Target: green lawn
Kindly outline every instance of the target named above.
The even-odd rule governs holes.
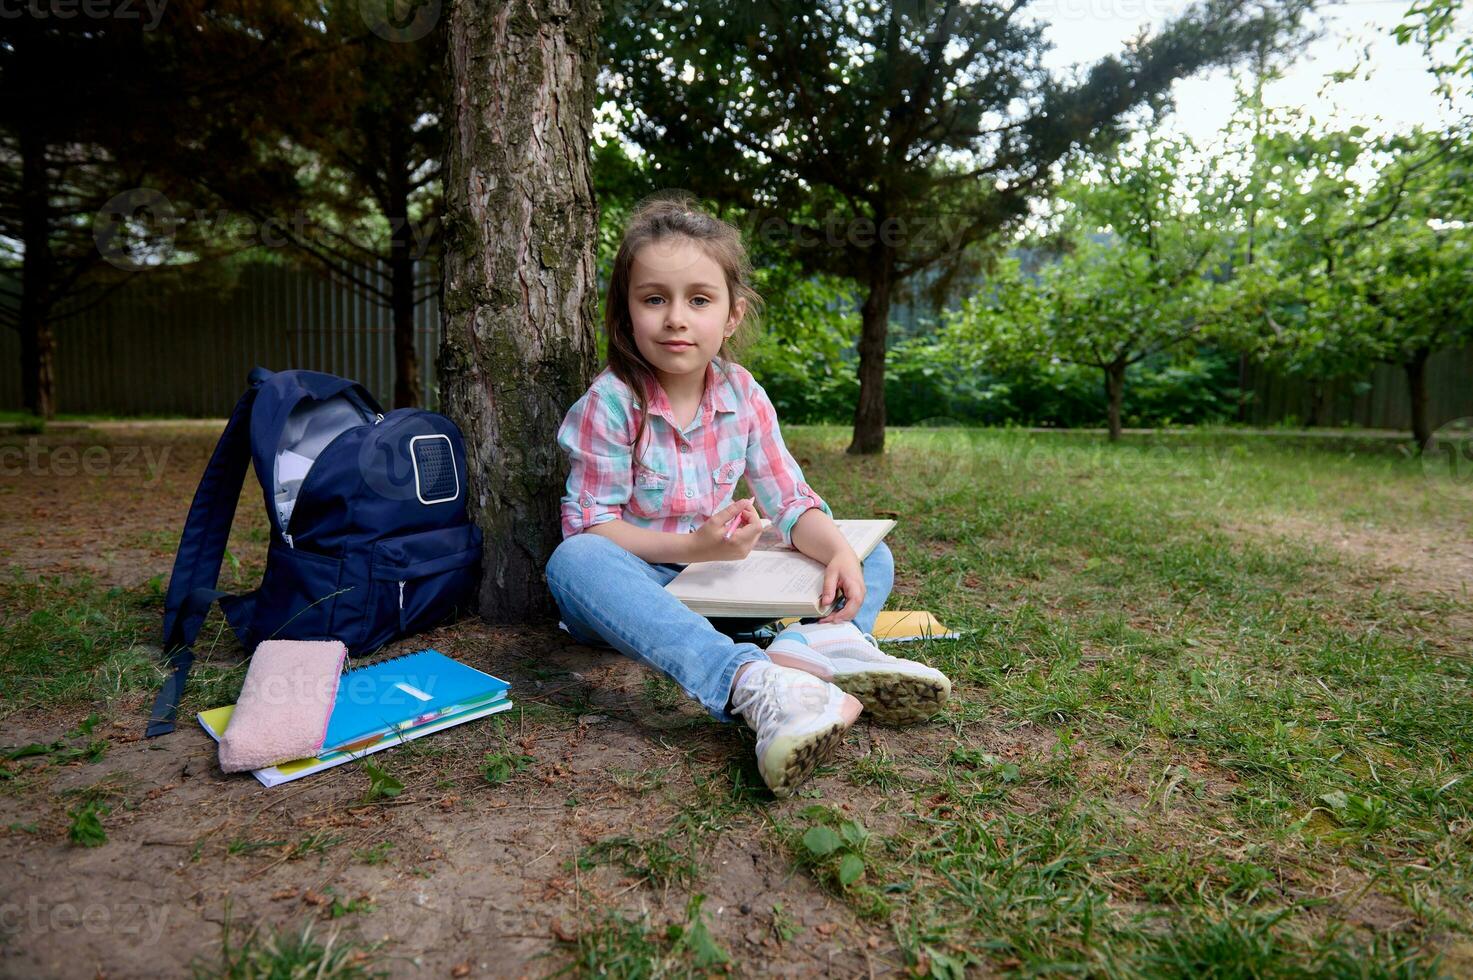
[[[619,875],[618,900],[584,905],[532,970],[650,977],[725,969],[761,974],[761,961],[704,904],[719,847],[779,852],[793,877],[793,897],[757,909],[772,957],[826,939],[794,924],[792,907],[815,888],[841,903],[848,923],[887,968],[942,977],[978,970],[1116,976],[1455,976],[1473,973],[1473,627],[1468,488],[1431,481],[1413,459],[1283,447],[1232,435],[1108,446],[1092,438],[996,431],[892,431],[883,459],[846,457],[846,430],[792,427],[787,442],[839,517],[895,511],[898,582],[891,608],[929,608],[965,638],[909,648],[954,677],[954,700],[942,718],[903,730],[869,729],[792,801],[774,802],[757,781],[746,740],[693,720],[693,735],[717,738],[722,763],[701,755],[688,782],[657,768],[612,775],[617,791],[649,801],[658,826],[617,829],[577,849],[569,873]],[[144,691],[159,677],[137,647],[157,626],[159,583],[118,590],[31,576],[0,585],[0,700],[9,707],[66,709]],[[190,681],[194,707],[230,697],[241,671],[206,667]],[[673,710],[683,696],[652,675],[641,694],[649,712]],[[533,761],[508,744],[503,781]],[[585,705],[541,720],[571,729]],[[373,958],[335,956],[342,976]],[[286,938],[292,957],[318,962]],[[248,548],[239,575],[257,572]]]

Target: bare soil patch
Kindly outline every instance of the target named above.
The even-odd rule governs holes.
[[[318,938],[337,930],[366,942],[386,941],[374,964],[397,975],[544,976],[562,964],[564,944],[611,914],[647,919],[652,934],[683,920],[689,892],[705,893],[704,917],[714,937],[740,964],[760,959],[762,972],[788,976],[863,975],[896,969],[900,952],[883,924],[862,924],[760,831],[765,819],[791,820],[810,800],[721,808],[719,794],[731,792],[731,775],[758,781],[746,732],[717,724],[691,705],[651,701],[647,670],[612,651],[579,646],[553,625],[498,629],[467,621],[397,645],[383,655],[434,645],[512,682],[515,707],[498,724],[473,723],[373,757],[406,784],[400,797],[364,804],[368,776],[350,766],[273,789],[218,769],[214,743],[187,717],[168,737],[141,738],[152,695],[136,694],[90,708],[103,716],[92,734],[112,743],[99,763],[30,764],[0,787],[0,832],[7,854],[0,880],[0,975],[150,977],[186,974],[195,958],[216,964],[227,912],[238,939],[255,926],[296,931],[310,921]],[[178,533],[218,431],[207,426],[157,426],[0,435],[12,464],[0,476],[0,570],[11,577],[90,577],[97,586],[130,588],[169,574]],[[576,859],[592,844],[608,837],[652,838],[692,808],[718,814],[691,838],[702,873],[694,888],[659,888],[603,861],[583,870]],[[265,520],[255,478],[248,475],[230,548],[248,575],[265,560]],[[90,711],[15,713],[0,723],[0,746],[58,740]],[[107,803],[105,845],[89,849],[69,841],[70,813],[89,798]],[[531,766],[500,786],[480,774],[485,753],[505,749],[532,757]],[[869,750],[862,731],[845,743],[832,771],[812,784],[843,797],[845,763]],[[778,903],[798,937],[782,941],[772,911]]]

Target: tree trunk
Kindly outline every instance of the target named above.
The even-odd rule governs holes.
[[[1424,348],[1415,351],[1405,365],[1409,388],[1411,404],[1411,417],[1414,440],[1419,452],[1425,452],[1431,443],[1432,434],[1428,411],[1428,395],[1425,373],[1426,363],[1430,355],[1430,350]]]
[[[1122,412],[1126,365],[1122,360],[1104,366],[1108,410],[1108,437],[1110,442],[1114,443],[1120,440],[1122,432]]]
[[[854,418],[854,431],[852,441],[846,451],[850,454],[878,454],[883,452],[886,420],[885,401],[885,365],[886,341],[894,275],[894,252],[878,242],[871,250],[868,274],[868,292],[862,307],[862,329],[858,345],[860,390]]]
[[[54,338],[49,322],[53,264],[50,241],[49,193],[45,163],[46,148],[44,138],[28,123],[22,122],[19,142],[22,164],[20,200],[24,254],[22,266],[19,320],[23,399],[27,410],[44,419],[53,418],[56,410],[54,384]]]
[[[1310,387],[1308,416],[1305,424],[1307,428],[1314,428],[1320,426],[1325,398],[1324,384],[1315,380]]]
[[[414,309],[416,244],[413,226],[409,220],[408,181],[411,176],[403,171],[406,165],[402,160],[393,160],[394,168],[390,176],[392,183],[385,209],[392,231],[389,260],[390,272],[390,300],[393,328],[395,367],[394,408],[422,406],[422,393],[419,380],[420,366],[415,342]]]
[[[541,572],[561,537],[559,511],[567,470],[555,434],[567,407],[583,393],[595,372],[596,264],[597,209],[588,164],[600,13],[599,4],[552,0],[453,0],[448,26],[450,95],[446,165],[443,325],[440,372],[443,405],[467,438],[471,513],[485,534],[479,613],[490,622],[520,622],[556,613]]]

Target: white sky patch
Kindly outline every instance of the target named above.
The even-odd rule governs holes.
[[[1398,45],[1390,31],[1403,20],[1412,0],[1346,0],[1324,8],[1318,16],[1325,33],[1282,69],[1282,77],[1265,88],[1269,105],[1299,108],[1319,126],[1339,128],[1359,123],[1381,132],[1404,131],[1414,125],[1438,126],[1469,110],[1468,104],[1450,106],[1433,92],[1435,81],[1419,44]],[[1188,6],[1178,0],[1042,0],[1028,8],[1047,25],[1047,37],[1056,45],[1043,59],[1054,70],[1089,64],[1118,51],[1143,28],[1158,28]],[[1228,70],[1217,70],[1177,82],[1174,88],[1177,110],[1166,124],[1205,145],[1228,123],[1234,107],[1234,82]],[[1330,73],[1352,70],[1362,64],[1359,79],[1327,85]],[[1465,10],[1464,20],[1473,31],[1473,16]]]

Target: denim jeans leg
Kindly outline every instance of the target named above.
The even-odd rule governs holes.
[[[878,616],[893,589],[894,569],[893,553],[882,540],[862,563],[862,575],[866,589],[865,598],[852,621],[861,632],[872,633]],[[808,617],[801,620],[804,624],[817,622],[819,617]]]
[[[676,573],[665,566],[654,566],[601,535],[583,532],[563,540],[547,564],[547,583],[574,638],[595,633],[620,652],[670,677],[720,721],[736,721],[727,709],[733,676],[742,663],[767,659],[766,654],[754,644],[734,642],[713,628],[709,620],[687,608],[662,587]]]

